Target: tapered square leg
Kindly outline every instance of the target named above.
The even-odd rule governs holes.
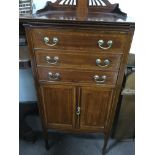
[[[46,150],[49,150],[50,149],[49,144],[47,139],[45,139],[45,146]]]
[[[107,146],[109,138],[109,136],[105,136],[104,140],[104,144],[102,150],[102,155],[105,155],[106,153]]]
[[[44,127],[43,129],[43,133],[45,144],[46,151],[47,150],[51,149],[50,148],[48,140],[48,132]]]

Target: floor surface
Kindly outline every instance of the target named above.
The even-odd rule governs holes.
[[[20,146],[19,155],[101,155],[103,143],[104,143],[103,136],[102,134],[86,134],[82,135],[76,134],[70,135],[72,134],[52,133],[51,136],[52,136],[50,141],[49,142],[51,146],[49,151],[46,150],[45,147],[44,141],[42,135],[38,134],[38,138],[35,143],[32,143],[22,140],[21,139],[19,144]],[[130,140],[121,142],[117,142],[114,140],[110,139],[107,148],[107,154],[105,155],[134,155],[135,153],[135,145],[134,141]],[[33,128],[35,128],[32,130],[37,130],[40,128],[40,124],[37,117],[29,117],[28,120],[29,125]]]

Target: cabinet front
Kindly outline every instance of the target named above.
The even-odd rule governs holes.
[[[74,120],[75,102],[75,88],[71,86],[57,85],[46,85],[42,84],[41,87],[42,103],[44,111],[45,120],[46,124],[49,128],[60,128],[64,129],[66,128],[70,129],[74,127]]]
[[[81,115],[80,128],[86,130],[104,130],[105,128],[107,119],[111,105],[112,101],[113,90],[109,88],[87,87],[84,87],[80,89],[81,97],[80,96],[81,104]]]

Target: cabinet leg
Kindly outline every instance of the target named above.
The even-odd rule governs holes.
[[[43,132],[45,144],[46,151],[47,150],[51,149],[50,148],[48,140],[48,132],[44,127]]]
[[[102,155],[105,155],[106,154],[106,150],[109,138],[109,136],[105,136],[104,141],[104,143],[102,151]]]
[[[45,139],[45,146],[46,150],[49,150],[50,149],[49,144],[47,139]]]

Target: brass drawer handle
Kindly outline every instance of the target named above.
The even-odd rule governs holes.
[[[102,75],[104,76],[95,75],[94,77],[94,81],[97,83],[104,83],[106,81],[107,77],[108,76]]]
[[[80,115],[81,109],[79,106],[77,108],[76,115]]]
[[[52,81],[59,81],[60,79],[60,73],[56,73],[48,72],[48,79]]]
[[[104,50],[110,49],[112,47],[113,43],[112,39],[111,41],[110,39],[107,43],[108,46],[106,47],[104,47],[104,42],[105,44],[104,40],[99,40],[98,43],[99,47]]]
[[[45,58],[47,63],[54,65],[58,64],[59,58],[58,56],[54,56],[52,59],[50,56],[46,56],[46,58]]]
[[[56,37],[53,37],[52,40],[52,44],[49,43],[50,41],[49,37],[44,37],[44,43],[47,45],[52,47],[56,45],[59,41],[60,40]]]
[[[96,59],[96,65],[100,67],[108,67],[110,65],[110,61],[107,59],[104,60],[102,64],[102,60],[100,59]]]

